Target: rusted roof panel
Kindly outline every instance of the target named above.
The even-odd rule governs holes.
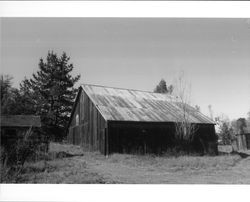
[[[101,112],[106,120],[129,121],[137,121],[160,122],[175,122],[181,119],[183,112],[183,108],[181,103],[175,102],[173,98],[169,95],[150,92],[127,89],[114,88],[94,85],[84,84],[82,87],[92,101],[98,108]],[[192,107],[188,105],[185,106],[188,111],[188,118],[190,122],[195,123],[214,124],[214,122],[207,117],[196,110]]]
[[[40,118],[39,116],[27,115],[4,115],[2,116],[1,117],[1,127],[35,127],[41,127],[41,123]]]

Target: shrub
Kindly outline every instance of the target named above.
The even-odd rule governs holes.
[[[11,141],[1,142],[1,182],[14,182],[18,180],[18,177],[21,172],[26,161],[35,161],[42,158],[45,158],[46,154],[48,151],[48,145],[47,141],[42,138],[42,133],[38,130],[32,130],[32,128],[31,128],[21,137],[17,137],[16,139]]]

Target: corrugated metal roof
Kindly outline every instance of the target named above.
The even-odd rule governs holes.
[[[83,89],[97,107],[106,120],[129,121],[137,121],[160,122],[175,122],[181,119],[183,112],[181,103],[175,102],[172,96],[164,94],[136,90],[116,88],[94,85],[87,84],[83,84],[82,87]],[[197,123],[214,124],[214,122],[191,106],[187,105],[189,113],[188,117],[191,123]]]
[[[41,127],[41,123],[40,118],[39,116],[27,115],[4,115],[2,116],[1,117],[1,124],[0,122],[1,127],[31,127],[29,126],[36,127]]]

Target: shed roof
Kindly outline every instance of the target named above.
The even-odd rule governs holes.
[[[41,123],[40,118],[39,116],[27,115],[7,115],[5,116],[1,116],[1,127],[31,127],[29,126],[36,127],[41,127]]]
[[[125,121],[134,121],[157,122],[175,122],[179,120],[182,115],[182,106],[180,102],[173,101],[173,97],[165,94],[156,93],[145,91],[117,88],[94,85],[87,84],[83,84],[82,87],[83,89],[90,98],[95,105],[106,120]],[[214,124],[214,122],[191,106],[187,105],[186,106],[189,112],[189,121],[193,123]]]

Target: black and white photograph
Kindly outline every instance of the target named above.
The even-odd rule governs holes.
[[[92,201],[111,200],[114,195],[118,201],[127,201],[140,200],[147,201],[168,199],[199,200],[211,201],[211,196],[220,200],[238,199],[241,194],[233,195],[239,188],[247,193],[250,182],[250,17],[231,17],[216,14],[215,17],[194,17],[171,14],[170,17],[159,17],[164,9],[158,9],[159,13],[153,16],[141,14],[129,16],[117,15],[118,11],[124,12],[121,8],[110,11],[117,14],[88,14],[84,17],[66,16],[61,17],[33,15],[25,17],[4,15],[0,19],[0,62],[1,106],[0,197],[0,201],[80,201],[84,199]],[[128,198],[131,193],[137,194],[138,198]],[[223,190],[215,185],[229,185]],[[215,13],[224,13],[221,9],[215,8]],[[99,13],[100,6],[90,12]],[[135,9],[131,7],[131,12],[135,14]],[[202,196],[202,188],[207,191]],[[217,196],[212,190],[218,191]],[[125,5],[124,10],[130,8]]]
[[[86,184],[92,183],[135,184],[212,184],[216,183],[235,184],[248,184],[250,180],[250,58],[250,19],[154,18],[2,18],[1,22],[2,26],[1,111],[1,183],[63,183]]]

